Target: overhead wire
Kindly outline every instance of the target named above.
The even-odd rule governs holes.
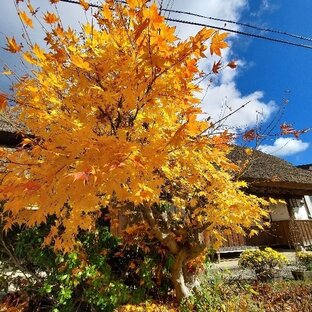
[[[273,42],[312,50],[312,45],[308,45],[297,42],[276,38],[254,33],[252,33],[245,31],[237,30],[225,27],[218,26],[205,23],[196,22],[169,17],[165,17],[166,20],[172,22],[186,24],[195,26],[208,27],[228,32],[246,36],[254,38],[261,39]],[[258,30],[263,31],[280,34],[294,38],[302,40],[311,41],[312,43],[312,38],[307,37],[278,30],[274,29],[264,28],[257,26],[225,19],[210,17],[190,12],[165,8],[162,8],[162,11],[170,13],[183,14],[190,16],[203,18],[216,21],[234,24],[251,28]],[[62,2],[79,5],[81,4],[78,1],[72,0],[59,0]],[[100,8],[102,6],[93,3],[89,3],[90,7]],[[120,0],[116,2],[118,2],[126,4],[126,1]]]
[[[238,25],[238,26],[242,26],[246,27],[265,32],[268,32],[275,33],[287,36],[298,39],[312,42],[312,38],[279,30],[270,28],[266,28],[246,23],[234,21],[227,19],[212,17],[190,12],[180,10],[168,9],[163,8],[162,11],[174,13],[191,16],[221,22]]]
[[[242,31],[214,25],[211,25],[203,23],[194,22],[183,20],[171,18],[166,18],[167,21],[175,22],[180,23],[197,26],[208,27],[233,33],[234,33],[247,36],[274,42],[279,43],[295,46],[308,49],[312,49],[312,46],[294,42],[282,39],[275,38],[257,34],[253,33],[250,33]]]

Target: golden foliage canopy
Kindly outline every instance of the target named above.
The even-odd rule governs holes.
[[[20,119],[33,135],[25,139],[17,151],[11,154],[1,153],[7,160],[7,170],[2,179],[0,199],[6,201],[3,212],[6,230],[16,224],[34,226],[46,221],[50,215],[57,217],[45,242],[66,251],[74,245],[78,229],[92,230],[95,221],[100,215],[100,208],[106,206],[112,215],[122,212],[130,214],[136,212],[143,215],[139,229],[162,239],[160,228],[166,227],[165,231],[180,241],[194,233],[208,229],[221,241],[222,229],[230,228],[241,233],[245,227],[260,225],[261,215],[265,214],[255,196],[245,194],[241,189],[246,184],[233,180],[233,174],[237,168],[227,158],[230,137],[227,133],[211,136],[202,134],[213,125],[197,117],[202,113],[196,93],[201,90],[197,81],[206,75],[198,68],[198,62],[206,56],[206,51],[210,44],[210,52],[218,55],[228,45],[222,40],[227,36],[211,29],[204,29],[183,42],[175,36],[175,28],[168,25],[159,13],[156,4],[146,5],[144,0],[128,0],[126,5],[111,0],[104,3],[94,16],[93,23],[85,23],[79,32],[63,27],[56,13],[48,12],[41,16],[46,30],[45,38],[47,49],[30,42],[25,49],[13,39],[8,38],[8,50],[13,53],[19,53],[32,69],[27,76],[20,77],[14,85],[14,99]],[[159,225],[154,207],[165,204],[171,207]],[[20,18],[29,27],[34,26],[29,15],[20,10]],[[80,0],[82,9],[89,10],[88,2]]]

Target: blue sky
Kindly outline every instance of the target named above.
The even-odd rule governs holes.
[[[264,101],[273,100],[278,104],[285,99],[289,100],[282,121],[292,124],[296,129],[300,129],[312,127],[312,116],[311,112],[312,98],[312,50],[305,49],[253,39],[249,40],[240,36],[235,43],[234,50],[237,54],[239,58],[243,58],[251,65],[237,78],[237,86],[241,92],[246,93],[252,92],[254,88],[264,91]],[[263,5],[263,1],[250,1],[249,9],[245,10],[241,17],[241,22],[255,23],[266,27],[273,28],[309,37],[312,37],[311,17],[312,7],[312,2],[308,0],[295,1],[275,0],[265,1],[268,5],[267,10],[263,10],[260,16],[256,16],[252,13],[260,12]],[[299,138],[304,142],[310,144],[305,151],[294,154],[289,156],[285,155],[284,158],[296,164],[308,163],[312,163],[312,131]],[[274,145],[274,139],[272,139],[265,144]],[[303,44],[312,45],[312,42],[302,41]],[[241,44],[241,40],[248,41],[247,45]],[[293,39],[285,37],[288,41]]]
[[[239,113],[225,121],[231,127],[255,127],[258,120],[262,118],[264,122],[274,117],[278,108],[285,99],[289,101],[280,122],[291,124],[297,129],[312,127],[311,111],[310,107],[312,99],[312,51],[237,35],[231,35],[229,40],[231,48],[224,52],[224,62],[236,59],[239,65],[236,71],[228,69],[215,79],[202,103],[204,110],[216,119],[250,100],[250,104]],[[263,27],[273,28],[310,37],[312,33],[311,21],[312,1],[308,0],[295,1],[285,0],[196,0],[190,1],[182,0],[165,0],[165,5],[169,1],[173,9],[188,11],[205,15],[253,24]],[[283,158],[295,164],[312,163],[312,132],[303,135],[297,140],[292,137],[288,139],[274,137],[268,138],[261,142],[262,150]],[[13,4],[15,0],[2,0],[0,15],[0,46],[5,47],[5,34],[10,36],[20,34],[21,27]],[[59,7],[63,22],[70,24],[78,25],[78,21],[85,22],[85,17],[80,7],[61,3]],[[184,38],[195,33],[200,28],[184,25],[176,25],[179,37]],[[1,49],[0,54],[0,63],[14,64],[17,60],[12,56]],[[34,7],[40,6],[44,11],[50,8],[48,0],[32,0]],[[0,87],[2,91],[8,89],[9,83],[4,77],[0,77]],[[212,61],[208,59],[203,62],[202,66],[206,69],[212,65]],[[186,17],[184,19],[206,23],[210,21]],[[236,25],[226,25],[238,30],[249,30]],[[32,35],[39,41],[40,35],[35,30]],[[303,43],[312,45],[312,41]],[[256,111],[261,112],[257,117]],[[223,26],[224,22],[217,24]],[[171,13],[171,17],[177,16]]]

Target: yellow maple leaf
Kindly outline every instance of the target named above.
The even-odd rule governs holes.
[[[250,231],[249,236],[250,237],[251,237],[258,234],[258,231],[253,229],[253,230]]]
[[[31,27],[29,28],[33,28],[33,23],[32,19],[28,17],[27,13],[25,11],[21,11],[20,10],[19,15],[22,21],[25,25]]]
[[[251,156],[253,154],[253,150],[250,148],[246,148],[245,150],[244,148],[244,153],[245,151],[246,155]]]
[[[260,229],[261,207],[262,202],[255,197],[243,193],[244,182],[233,181],[233,168],[227,157],[232,136],[225,132],[221,135],[199,136],[210,127],[212,131],[214,126],[200,120],[201,110],[198,105],[200,101],[196,96],[198,89],[196,77],[203,74],[197,68],[207,49],[206,40],[211,40],[211,53],[219,55],[226,44],[223,40],[226,36],[206,28],[183,42],[176,40],[174,27],[166,24],[156,5],[144,0],[127,0],[128,5],[123,5],[113,0],[107,0],[92,24],[84,23],[79,31],[68,28],[64,29],[57,21],[57,14],[43,12],[41,16],[54,27],[46,34],[47,47],[33,45],[22,55],[26,61],[37,66],[29,74],[21,77],[16,73],[15,99],[20,113],[21,122],[37,136],[31,143],[27,138],[21,143],[17,152],[9,156],[12,163],[8,163],[8,175],[1,181],[0,200],[5,200],[5,210],[17,223],[32,226],[45,222],[46,215],[55,215],[58,230],[44,242],[64,251],[77,246],[74,241],[81,229],[95,229],[97,218],[101,215],[100,206],[108,207],[112,228],[131,241],[139,236],[149,236],[154,240],[153,225],[144,219],[149,213],[154,214],[163,201],[169,226],[178,224],[181,231],[172,238],[189,246],[187,231],[211,223],[207,231],[211,233],[215,228],[216,248],[223,242],[223,228],[230,228],[241,234],[244,228]],[[8,50],[15,53],[22,49],[12,38],[7,45]],[[93,0],[80,0],[81,4],[86,11]],[[0,105],[4,108],[10,101],[0,94]],[[152,211],[137,215],[137,208],[148,208]],[[25,175],[25,167],[13,163],[32,164]],[[133,219],[133,223],[122,224],[124,217]],[[24,209],[24,207],[39,207],[36,212]],[[158,243],[167,250],[166,243],[162,240]],[[70,208],[65,214],[65,202]],[[58,0],[49,0],[54,5]]]
[[[44,52],[44,50],[40,48],[38,44],[35,44],[33,47],[33,52],[36,57],[40,60],[42,61],[46,59]]]
[[[6,76],[11,75],[14,73],[10,70],[8,69],[7,69],[5,70],[0,74],[4,75],[8,75]]]
[[[275,199],[271,197],[269,197],[269,202],[272,204],[278,204],[278,201]]]
[[[36,11],[33,7],[29,1],[27,4],[27,8],[28,8],[30,13],[33,15],[37,14],[36,13]]]
[[[216,55],[221,56],[221,49],[228,47],[228,45],[224,40],[227,36],[228,34],[226,33],[222,33],[216,32],[212,38],[211,41],[210,47],[210,51],[211,55],[216,54]]]
[[[23,53],[23,57],[25,61],[26,61],[30,64],[36,64],[37,61],[36,60],[29,51],[25,51],[27,52]]]
[[[71,58],[72,63],[78,67],[82,69],[84,69],[88,71],[92,70],[91,69],[90,64],[87,62],[83,60],[83,58],[78,55],[72,55]]]
[[[7,44],[7,48],[4,49],[12,53],[16,53],[20,51],[21,51],[22,47],[22,45],[18,45],[16,42],[14,37],[11,38],[7,37],[6,36]]]

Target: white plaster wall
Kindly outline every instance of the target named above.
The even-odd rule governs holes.
[[[287,205],[282,203],[277,203],[279,204],[271,204],[270,207],[271,213],[270,211],[272,221],[276,221],[289,220],[290,218],[287,207]]]
[[[304,196],[305,201],[307,208],[308,211],[311,219],[312,216],[312,196]]]
[[[300,220],[308,220],[309,218],[308,212],[306,207],[304,197],[303,199],[303,196],[301,200],[298,199],[294,201],[295,206],[293,208],[295,219]]]

